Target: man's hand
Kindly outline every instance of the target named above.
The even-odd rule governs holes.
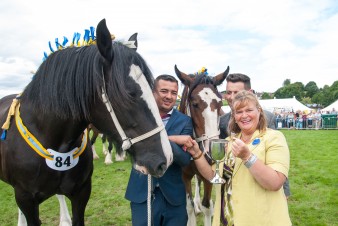
[[[193,145],[193,140],[190,135],[171,135],[170,137],[169,135],[169,140],[179,145],[183,146],[183,148],[186,152],[186,149],[192,147]]]

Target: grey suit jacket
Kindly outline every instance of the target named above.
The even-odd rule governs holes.
[[[231,112],[220,117],[220,122],[219,126],[220,130],[220,138],[224,139],[229,135],[228,132],[228,127],[231,115]],[[276,116],[272,113],[268,111],[264,110],[264,112],[266,116],[268,128],[275,129],[276,129],[275,123],[276,121]]]

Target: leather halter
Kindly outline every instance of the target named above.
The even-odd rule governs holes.
[[[207,135],[209,134],[203,134],[199,137],[196,137],[196,133],[194,129],[194,136],[197,143],[198,143],[202,142],[203,147],[204,146],[203,141],[208,140],[210,140],[220,135],[220,130],[215,134]],[[188,99],[190,98],[186,98],[186,114],[191,117],[190,107]],[[191,88],[187,87],[188,89],[188,93],[190,92],[189,89]]]

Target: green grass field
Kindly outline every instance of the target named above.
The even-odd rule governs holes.
[[[281,130],[285,135],[289,145],[291,156],[291,167],[289,177],[292,195],[289,201],[289,208],[291,219],[294,225],[327,225],[329,226],[338,225],[338,170],[337,166],[338,154],[338,130],[309,130],[305,131],[293,130]],[[124,198],[124,193],[129,175],[131,164],[128,160],[121,162],[114,162],[112,165],[106,166],[101,152],[99,151],[101,158],[94,162],[95,167],[93,177],[93,185],[91,198],[87,206],[85,220],[87,225],[103,226],[104,225],[113,225],[120,226],[131,225],[131,220],[129,204]],[[0,181],[0,226],[12,226],[17,225],[17,207],[14,199],[12,187]],[[43,226],[58,225],[59,206],[56,198],[52,197],[40,206],[40,217]],[[98,141],[96,145],[96,150],[101,150],[101,145]],[[199,216],[199,225],[203,225],[201,216]]]

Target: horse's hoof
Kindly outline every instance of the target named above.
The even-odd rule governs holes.
[[[114,162],[110,161],[105,161],[105,164],[108,165],[112,164]]]
[[[125,160],[123,156],[120,156],[116,155],[115,158],[115,160],[120,162]]]
[[[98,155],[94,155],[93,158],[95,160],[99,159],[99,156]]]

